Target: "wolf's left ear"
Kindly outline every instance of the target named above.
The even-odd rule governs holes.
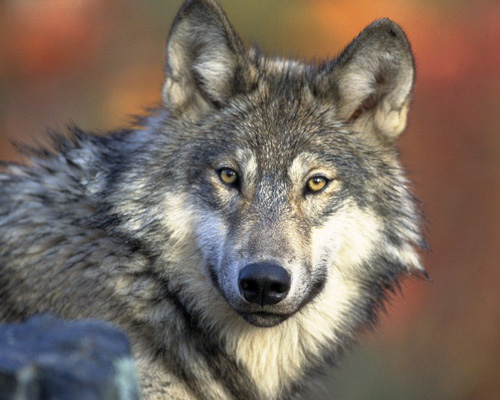
[[[187,0],[181,8],[172,26],[167,46],[166,80],[163,88],[162,97],[164,103],[174,116],[196,120],[214,108],[224,106],[230,97],[245,89],[246,81],[246,74],[245,51],[242,42],[229,23],[225,14],[215,0]]]
[[[402,29],[395,23],[387,19],[382,19],[371,24],[344,50],[329,73],[330,88],[335,98],[339,117],[353,126],[355,130],[370,135],[374,135],[385,143],[393,143],[405,129],[406,125],[411,93],[414,81],[414,61],[409,43]]]

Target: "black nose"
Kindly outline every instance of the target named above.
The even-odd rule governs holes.
[[[239,283],[240,291],[243,296],[248,302],[261,305],[260,306],[277,304],[285,298],[290,288],[290,277],[287,271],[281,266],[265,263],[254,263],[246,266],[242,269],[239,275]]]

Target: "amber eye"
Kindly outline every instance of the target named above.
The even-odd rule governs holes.
[[[232,169],[228,168],[220,168],[222,169],[218,170],[218,174],[222,182],[227,185],[234,187],[238,184],[238,176],[237,172]]]
[[[314,176],[308,180],[306,188],[308,192],[313,193],[318,193],[322,191],[327,185],[329,181],[328,179],[322,176]]]

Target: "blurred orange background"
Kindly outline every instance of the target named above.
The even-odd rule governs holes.
[[[495,0],[456,1],[446,0],[254,0],[245,2],[220,0],[230,19],[247,43],[254,40],[267,52],[283,54],[311,60],[334,56],[369,23],[378,18],[390,17],[405,29],[413,46],[417,65],[417,80],[408,130],[400,141],[402,158],[415,184],[415,193],[423,201],[426,218],[426,234],[432,250],[422,258],[434,282],[406,281],[402,295],[394,298],[374,335],[369,335],[347,355],[341,367],[325,373],[324,385],[309,395],[310,399],[364,400],[381,399],[416,399],[491,400],[500,398],[500,4]],[[164,46],[169,26],[182,0],[1,0],[0,5],[0,159],[19,160],[10,141],[32,142],[48,129],[61,129],[72,122],[87,130],[107,130],[129,123],[131,114],[139,114],[147,107],[159,104],[163,76]]]

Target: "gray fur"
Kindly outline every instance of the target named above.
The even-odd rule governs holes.
[[[376,312],[404,275],[425,274],[415,249],[423,245],[417,209],[393,144],[404,128],[414,78],[413,57],[403,30],[387,19],[369,25],[337,59],[317,65],[263,56],[255,49],[246,50],[214,0],[186,1],[173,25],[167,47],[167,67],[162,106],[131,128],[100,137],[71,128],[68,139],[53,134],[55,152],[29,149],[30,166],[7,164],[0,176],[0,320],[13,322],[47,310],[67,319],[96,317],[108,320],[127,331],[132,341],[146,399],[287,399],[298,395],[315,371],[332,362],[365,329],[376,321]],[[285,269],[292,279],[286,298],[275,305],[256,305],[243,299],[238,282],[239,272],[251,263],[272,263]],[[238,184],[226,185],[218,174],[226,167],[238,173]],[[308,189],[309,179],[320,176],[329,182],[315,194]]]

